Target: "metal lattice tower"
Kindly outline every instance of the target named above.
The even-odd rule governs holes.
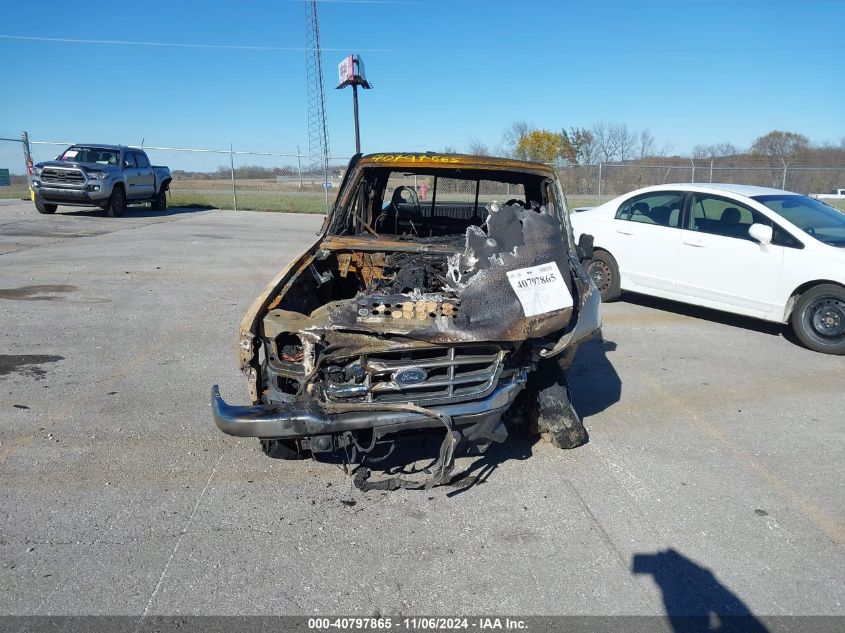
[[[329,145],[325,106],[322,58],[320,44],[317,10],[317,0],[311,0],[305,3],[306,15],[306,33],[305,37],[306,59],[307,104],[308,146],[309,167],[311,171],[322,171],[327,178],[328,169]]]

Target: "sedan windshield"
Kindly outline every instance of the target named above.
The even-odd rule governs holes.
[[[845,247],[845,213],[834,207],[812,198],[799,195],[780,194],[756,196],[753,199],[761,203],[793,224],[809,235],[821,241],[834,246]]]
[[[118,165],[120,152],[116,149],[82,146],[72,146],[63,153],[58,159],[62,161],[88,163],[94,163],[104,165]]]

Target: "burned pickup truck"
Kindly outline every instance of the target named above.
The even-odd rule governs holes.
[[[576,246],[568,222],[563,194],[554,171],[546,165],[505,159],[428,153],[356,155],[350,162],[336,200],[315,243],[278,274],[250,308],[241,323],[237,351],[239,365],[248,381],[253,404],[239,407],[224,403],[217,386],[212,387],[213,416],[218,428],[229,435],[258,437],[267,455],[290,459],[338,450],[360,458],[408,437],[438,429],[446,433],[439,455],[422,487],[447,482],[457,451],[479,452],[507,437],[506,412],[519,409],[528,429],[564,449],[585,443],[587,434],[571,404],[565,374],[579,345],[600,329],[599,295],[580,262],[591,255],[588,241]],[[396,479],[388,487],[413,487],[418,483]]]

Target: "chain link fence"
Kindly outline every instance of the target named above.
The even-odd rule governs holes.
[[[170,166],[173,176],[168,203],[172,206],[207,207],[246,210],[322,213],[334,200],[349,158],[334,157],[329,160],[328,179],[323,172],[308,171],[309,159],[300,152],[263,152],[239,150],[235,148],[188,148],[142,145],[153,164]],[[756,160],[751,157],[735,157],[730,159],[665,159],[658,164],[639,162],[560,166],[557,170],[571,208],[593,206],[638,188],[652,185],[684,182],[746,184],[780,188],[805,194],[829,192],[833,189],[845,187],[845,166],[823,165]],[[29,195],[25,148],[29,146],[33,163],[52,159],[73,143],[31,140],[26,143],[20,138],[0,137],[0,167],[11,170],[10,186],[0,187],[0,198],[28,199]],[[481,193],[480,200],[514,197],[507,187],[501,191],[491,189]],[[410,176],[406,184],[418,190],[422,183]],[[475,192],[453,192],[472,196]]]
[[[777,188],[804,194],[825,193],[837,188],[845,187],[845,166],[817,165],[794,162],[790,163],[761,160],[745,157],[741,160],[713,159],[690,159],[682,161],[667,161],[661,164],[627,163],[613,163],[593,165],[563,165],[557,171],[571,208],[594,206],[618,196],[642,187],[673,183],[716,183],[743,184]]]

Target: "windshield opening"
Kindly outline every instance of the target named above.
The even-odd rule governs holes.
[[[845,212],[816,199],[805,196],[788,194],[756,196],[752,198],[761,203],[809,235],[825,243],[839,247],[845,246]]]
[[[117,149],[82,146],[72,146],[61,155],[58,160],[72,162],[91,163],[96,164],[118,166],[120,153]]]
[[[542,205],[554,214],[554,201],[549,199],[551,188],[543,185],[547,179],[542,176],[526,173],[466,169],[404,170],[377,167],[363,169],[350,202],[343,208],[337,210],[332,230],[337,234],[386,235],[408,239],[464,236],[469,226],[483,226],[488,216],[486,205],[495,201],[501,204],[514,204],[526,209],[538,210]]]

